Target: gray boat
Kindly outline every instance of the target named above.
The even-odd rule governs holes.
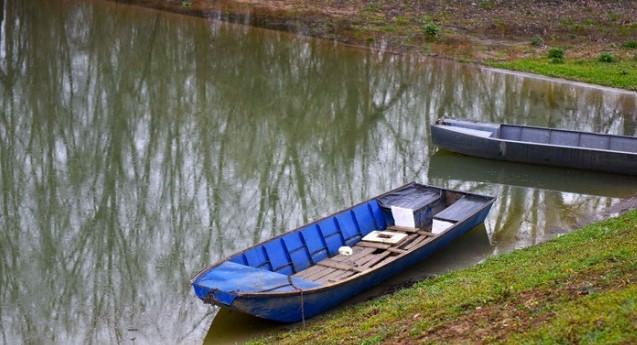
[[[490,159],[502,160],[608,172],[629,175],[637,175],[637,137],[632,137],[538,127],[489,123],[451,119],[440,119],[431,126],[432,138],[434,144],[447,150],[467,155]]]

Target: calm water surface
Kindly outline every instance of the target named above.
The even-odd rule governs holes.
[[[509,75],[442,61],[424,61],[346,48],[331,43],[269,31],[102,2],[25,0],[0,2],[0,342],[6,344],[194,344],[233,341],[271,325],[223,312],[213,324],[216,310],[199,302],[190,291],[189,277],[209,263],[259,241],[412,180],[499,197],[487,221],[449,248],[394,281],[419,279],[427,275],[473,264],[491,255],[542,242],[593,218],[596,213],[637,191],[636,178],[486,161],[437,151],[429,142],[429,125],[439,117],[447,116],[636,135],[637,95]]]

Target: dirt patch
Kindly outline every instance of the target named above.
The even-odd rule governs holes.
[[[501,300],[494,303],[475,307],[470,305],[465,306],[466,312],[459,317],[427,330],[417,338],[410,335],[413,322],[405,325],[398,337],[388,340],[387,343],[409,344],[418,342],[463,343],[490,343],[504,340],[513,334],[520,334],[532,329],[552,319],[555,315],[550,306],[562,302],[572,302],[589,294],[613,290],[624,287],[637,277],[637,272],[624,272],[619,276],[609,281],[604,276],[608,271],[590,271],[576,274],[562,282],[556,282],[551,286],[533,289],[509,296],[502,296]]]
[[[546,45],[568,47],[569,57],[591,57],[604,50],[616,51],[618,55],[626,53],[619,48],[625,42],[637,39],[637,1],[550,0],[532,1],[477,0],[473,1],[454,0],[444,1],[433,0],[413,1],[384,0],[370,1],[321,0],[317,1],[282,0],[118,0],[122,2],[191,15],[207,17],[273,29],[295,32],[310,36],[335,40],[348,44],[403,53],[407,52],[425,55],[434,55],[469,61],[504,60],[546,54]],[[537,41],[536,47],[530,44],[535,36]],[[427,29],[428,24],[436,25]]]

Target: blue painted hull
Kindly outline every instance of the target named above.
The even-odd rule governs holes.
[[[238,296],[231,305],[227,307],[262,318],[287,323],[299,322],[304,318],[309,318],[341,304],[344,301],[366,290],[379,284],[445,247],[454,240],[483,222],[491,208],[490,204],[469,218],[455,225],[452,229],[426,245],[397,260],[357,278],[337,285],[305,293],[302,297],[300,293],[279,296],[275,294],[271,295],[256,294],[252,295]]]

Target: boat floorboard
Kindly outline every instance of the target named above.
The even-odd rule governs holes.
[[[352,255],[347,256],[339,254],[323,260],[312,266],[293,275],[306,280],[311,280],[326,285],[335,283],[357,274],[360,274],[392,261],[398,257],[430,241],[436,236],[431,233],[420,229],[391,226],[386,230],[406,233],[408,236],[394,245],[365,241],[361,241],[352,247]]]

